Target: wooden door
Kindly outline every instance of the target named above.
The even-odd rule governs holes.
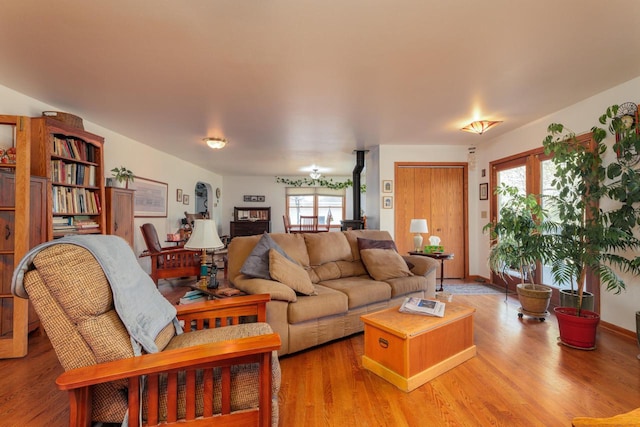
[[[467,273],[467,251],[468,239],[467,235],[466,180],[466,164],[448,164],[444,165],[428,164],[405,164],[397,163],[396,168],[395,181],[396,206],[395,215],[395,240],[400,252],[405,253],[413,249],[413,236],[409,231],[410,219],[415,218],[427,218],[429,232],[423,235],[425,245],[429,244],[428,238],[433,235],[440,237],[445,250],[454,254],[454,259],[444,263],[445,278],[464,278]]]

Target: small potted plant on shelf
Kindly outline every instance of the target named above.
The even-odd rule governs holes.
[[[600,125],[607,125],[610,133],[616,136],[616,141],[612,146],[615,153],[614,158],[607,166],[604,162],[608,148],[605,140],[608,134],[606,130],[595,125],[589,134],[577,136],[562,124],[554,123],[548,126],[548,134],[543,143],[546,154],[553,154],[552,161],[556,169],[552,186],[557,193],[551,197],[551,206],[561,225],[554,237],[553,249],[552,274],[557,284],[570,286],[576,301],[574,306],[559,306],[554,309],[559,322],[561,342],[570,346],[583,349],[595,349],[595,334],[600,315],[583,307],[587,274],[591,273],[609,291],[619,294],[626,287],[621,273],[635,275],[640,274],[640,240],[634,236],[633,229],[640,224],[638,205],[640,201],[640,173],[634,169],[640,150],[640,136],[636,130],[638,124],[620,115],[618,105],[608,108],[599,119]],[[600,201],[607,201],[606,209],[601,208]]]
[[[549,234],[555,230],[556,224],[547,219],[547,213],[538,202],[538,197],[532,194],[524,195],[516,188],[504,184],[495,189],[495,193],[502,196],[503,205],[500,209],[498,219],[485,225],[484,232],[489,231],[492,244],[489,255],[489,266],[492,271],[505,281],[508,276],[519,276],[520,282],[516,288],[521,306],[519,317],[525,314],[544,320],[547,314],[547,310],[553,290],[547,286],[535,283],[534,270],[537,264],[548,260],[551,246],[551,238]]]
[[[134,181],[134,175],[132,171],[128,169],[123,166],[117,167],[111,169],[112,174],[114,178],[115,182],[117,182],[119,187],[128,188],[128,183]]]

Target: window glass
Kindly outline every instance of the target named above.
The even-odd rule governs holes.
[[[329,222],[332,228],[340,228],[340,222],[344,219],[345,199],[344,190],[336,190],[321,188],[299,188],[287,188],[286,205],[286,209],[291,225],[300,225],[300,216],[318,216],[318,224],[323,225]]]

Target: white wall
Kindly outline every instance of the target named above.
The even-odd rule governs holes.
[[[490,161],[542,146],[542,142],[546,135],[546,129],[549,124],[555,122],[562,123],[570,128],[577,134],[588,132],[594,126],[599,125],[598,119],[605,111],[608,106],[629,101],[636,102],[640,101],[640,77],[605,91],[504,135],[495,138],[485,144],[478,144],[478,160],[476,170],[487,169]],[[601,319],[628,330],[635,330],[635,312],[640,310],[640,278],[624,276],[628,289],[618,296],[601,289]],[[470,273],[488,277],[489,271],[486,262],[489,244],[487,236],[482,234],[481,227],[488,221],[477,216],[470,218],[470,237],[471,253],[476,252],[475,263],[470,265]],[[488,201],[481,201],[477,207],[481,210],[489,210]],[[610,146],[615,140],[610,136],[607,141]],[[470,200],[477,200],[477,196],[470,195]],[[471,235],[471,229],[476,230],[475,235]]]
[[[135,240],[134,252],[139,255],[146,247],[138,227],[149,221],[154,224],[161,240],[169,233],[177,230],[184,211],[195,212],[195,186],[198,181],[209,183],[214,189],[223,184],[221,176],[162,152],[91,122],[83,120],[86,131],[105,137],[104,158],[105,177],[111,176],[110,169],[119,166],[125,166],[133,171],[136,176],[168,183],[168,218],[135,218],[134,226]],[[41,116],[43,110],[61,110],[0,85],[0,113],[10,115]],[[190,205],[184,205],[176,200],[176,191],[179,187],[184,193],[190,195]],[[219,220],[221,215],[220,207],[211,207],[212,218]],[[141,264],[149,271],[148,259],[141,259]]]

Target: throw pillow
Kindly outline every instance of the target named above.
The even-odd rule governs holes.
[[[376,280],[383,281],[389,279],[401,277],[413,276],[403,258],[393,249],[381,249],[376,248],[361,250],[361,254],[362,260],[369,274]]]
[[[394,249],[397,253],[397,248],[393,240],[379,240],[362,238],[358,237],[357,240],[358,244],[358,248],[360,251],[364,249]]]
[[[362,238],[358,237],[357,239],[358,245],[358,249],[361,251],[365,249],[394,249],[397,253],[397,248],[393,240],[379,240]],[[405,260],[407,266],[410,270],[414,268],[414,264],[410,262]]]
[[[298,293],[306,295],[316,295],[315,289],[307,273],[304,268],[284,256],[274,249],[270,249],[269,254],[270,274],[273,279],[286,285]]]
[[[271,280],[271,277],[269,273],[269,250],[274,249],[282,255],[290,259],[276,242],[265,232],[245,261],[240,270],[241,273],[251,277]]]

